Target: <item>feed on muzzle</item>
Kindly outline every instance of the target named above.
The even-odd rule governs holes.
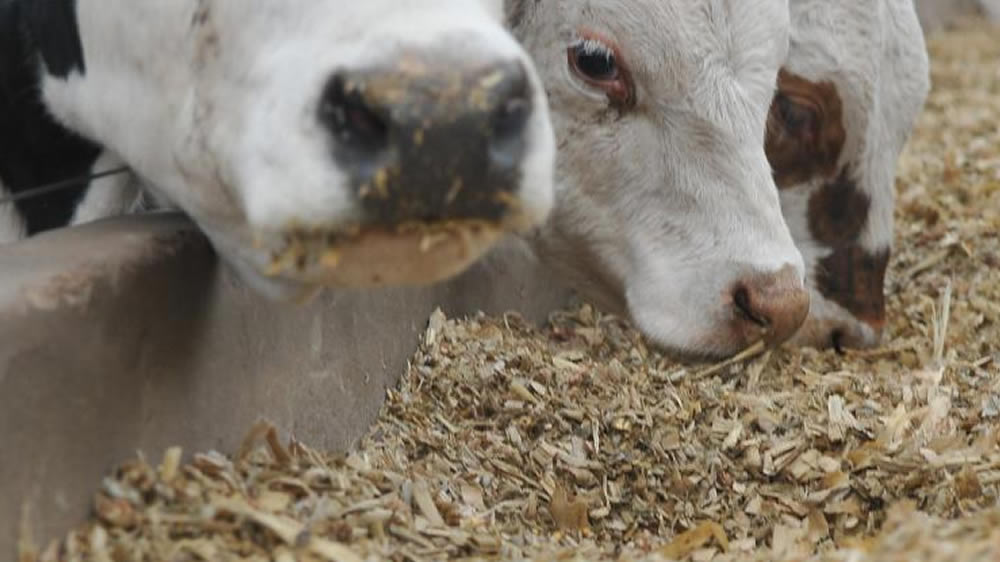
[[[506,232],[499,224],[478,220],[454,220],[430,223],[412,222],[393,227],[369,226],[337,232],[297,230],[285,236],[282,246],[271,251],[271,261],[263,273],[267,276],[289,278],[314,286],[354,288],[388,286],[420,286],[440,282],[459,274],[487,253]]]

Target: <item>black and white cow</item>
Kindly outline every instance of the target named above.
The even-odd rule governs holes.
[[[49,115],[38,95],[40,75],[36,47],[26,41],[25,31],[27,26],[21,3],[5,0],[0,3],[0,197],[19,194],[35,186],[88,175],[102,155],[98,146],[58,125]],[[84,209],[95,207],[84,202],[87,183],[56,191],[44,197],[30,198],[0,206],[0,243],[6,243],[50,229],[83,221]],[[52,71],[55,75],[65,76],[69,70],[65,61]],[[67,49],[79,52],[79,48],[71,42]],[[66,21],[72,35],[73,21]]]
[[[506,233],[538,225],[553,205],[554,139],[545,95],[530,59],[503,27],[501,0],[394,0],[390,2],[319,0],[0,0],[0,198],[43,184],[127,165],[134,174],[105,177],[99,183],[0,205],[0,244],[54,228],[116,214],[140,204],[139,183],[162,205],[177,207],[194,219],[222,256],[250,285],[270,296],[285,297],[326,285],[364,286],[434,282],[457,274]]]

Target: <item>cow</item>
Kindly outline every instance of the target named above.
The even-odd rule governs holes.
[[[804,326],[792,340],[793,344],[825,348],[870,348],[882,342],[886,311],[884,281],[893,243],[894,196],[897,161],[928,95],[930,84],[927,48],[912,0],[789,0],[792,28],[789,55],[779,74],[777,93],[770,112],[766,149],[780,193],[784,216],[807,265],[812,308]]]
[[[729,356],[761,341],[774,347],[794,336],[810,310],[804,261],[783,218],[778,192],[764,148],[765,130],[780,65],[787,59],[790,21],[787,0],[506,0],[508,24],[535,61],[548,93],[557,140],[556,205],[547,222],[527,236],[539,257],[600,308],[629,317],[654,345],[680,358],[703,359]]]
[[[554,139],[545,94],[532,61],[504,27],[502,0],[405,0],[352,2],[337,0],[0,0],[0,199],[40,184],[126,166],[130,173],[100,177],[100,183],[0,205],[0,237],[9,241],[50,229],[142,208],[145,200],[185,212],[205,232],[220,255],[253,288],[271,298],[292,298],[325,286],[363,287],[433,283],[459,273],[507,232],[519,232],[543,222],[553,204]]]

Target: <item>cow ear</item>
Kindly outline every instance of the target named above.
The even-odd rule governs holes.
[[[528,16],[528,12],[534,4],[537,4],[541,0],[504,0],[504,7],[506,24],[511,30],[518,30]]]

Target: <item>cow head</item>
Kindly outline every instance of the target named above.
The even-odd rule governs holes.
[[[506,231],[527,229],[545,218],[551,206],[554,144],[544,91],[526,54],[503,28],[501,0],[54,0],[50,2],[18,1],[26,32],[40,57],[43,99],[59,122],[117,153],[159,196],[187,212],[210,237],[221,254],[257,289],[282,297],[313,286],[430,283],[460,272]]]
[[[789,57],[779,76],[778,89],[770,114],[766,148],[780,192],[785,216],[806,263],[812,296],[810,316],[794,342],[821,347],[867,347],[879,343],[885,319],[884,280],[893,240],[894,185],[897,161],[929,90],[928,61],[924,40],[911,0],[851,0],[840,2],[821,0],[791,0],[792,35]]]
[[[775,345],[794,334],[809,310],[802,259],[781,216],[780,202],[763,148],[766,117],[774,92],[774,81],[789,46],[787,0],[507,0],[508,20],[537,64],[548,92],[557,139],[557,204],[552,216],[534,239],[540,256],[562,271],[588,297],[606,309],[627,313],[644,333],[659,346],[683,355],[718,356],[731,354],[761,339]]]

